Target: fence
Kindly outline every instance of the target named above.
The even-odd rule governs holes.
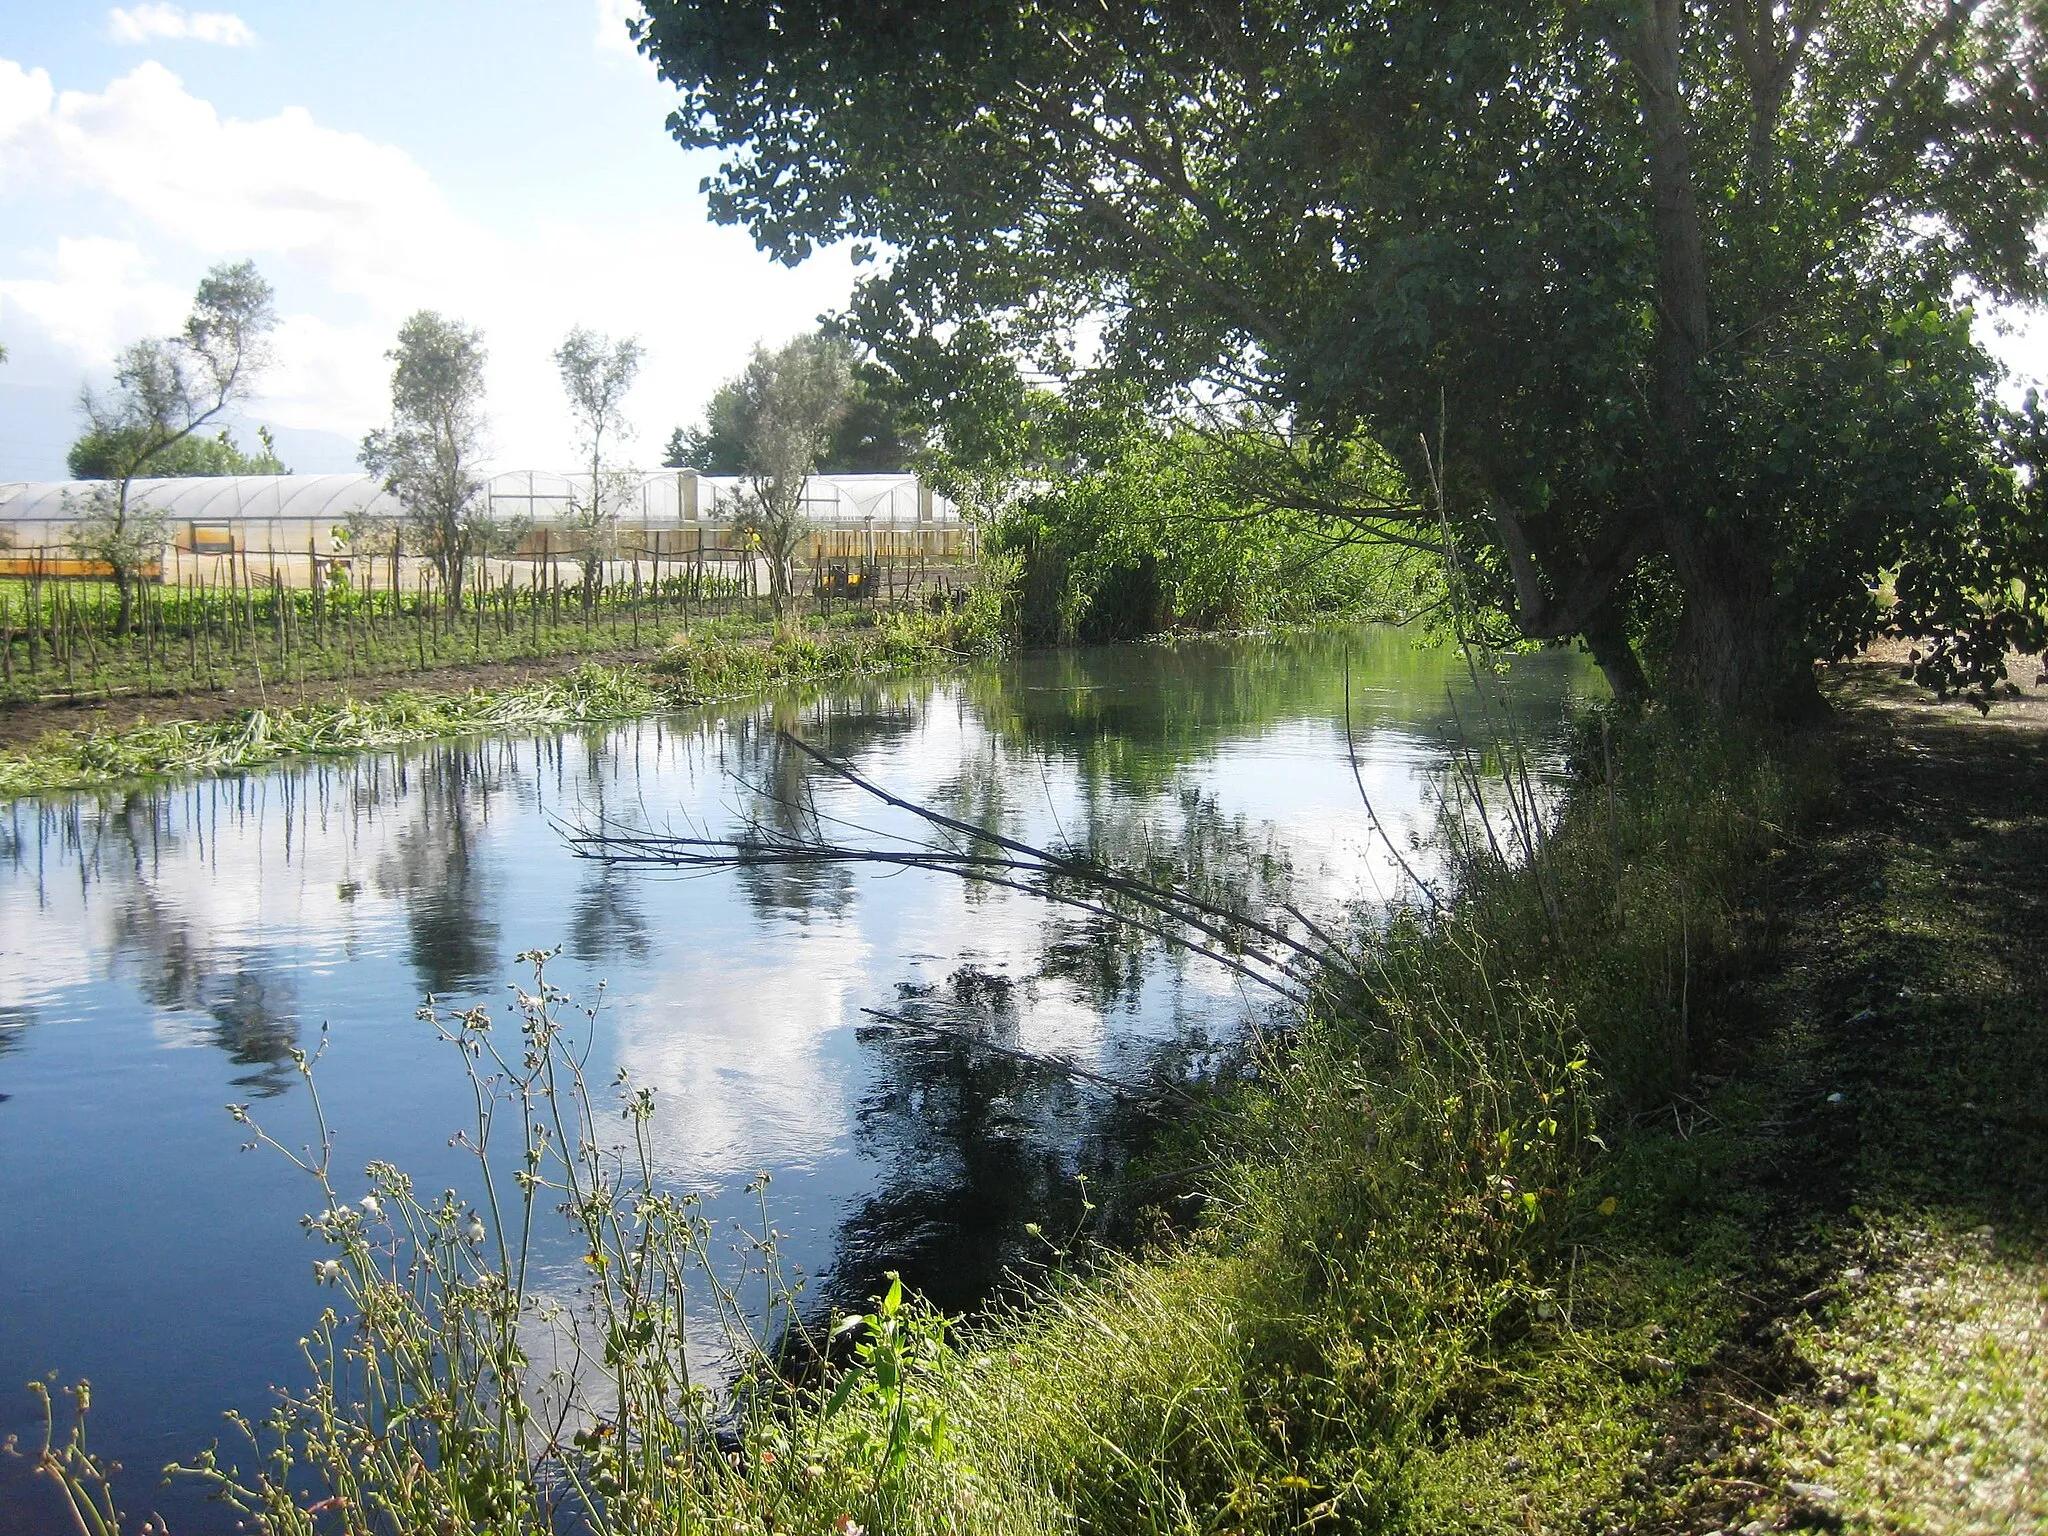
[[[102,567],[39,549],[11,551],[0,573],[0,698],[8,702],[285,685],[453,665],[608,652],[652,646],[694,619],[758,612],[767,587],[764,564],[747,551],[700,538],[684,544],[624,539],[620,557],[588,566],[544,535],[538,553],[471,560],[452,602],[443,576],[431,563],[404,554],[337,556],[235,547],[185,563],[170,561],[122,594]],[[971,546],[871,543],[863,532],[814,538],[807,569],[809,591],[821,611],[839,600],[924,605],[958,590],[970,579]]]

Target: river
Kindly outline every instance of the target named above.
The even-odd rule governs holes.
[[[789,730],[895,793],[1030,842],[1088,846],[1124,864],[1188,867],[1268,908],[1286,899],[1333,922],[1386,899],[1401,873],[1363,808],[1346,741],[1346,682],[1359,771],[1387,834],[1424,871],[1458,731],[1477,717],[1464,662],[1388,630],[1047,653],[934,679],[877,681],[599,728],[286,763],[258,772],[0,806],[0,1433],[39,1443],[30,1377],[92,1380],[92,1443],[124,1464],[123,1507],[161,1511],[182,1534],[230,1524],[190,1483],[160,1487],[154,1471],[223,1435],[222,1410],[261,1412],[272,1384],[304,1381],[297,1343],[328,1296],[312,1282],[308,1184],[273,1153],[246,1153],[223,1105],[241,1101],[287,1145],[313,1140],[309,1102],[287,1053],[325,1044],[317,1076],[347,1190],[372,1157],[398,1162],[429,1192],[475,1173],[448,1139],[468,1123],[468,1087],[453,1053],[415,1015],[423,997],[503,1008],[520,950],[560,947],[549,979],[599,1008],[588,1073],[601,1088],[621,1068],[658,1094],[655,1149],[666,1180],[701,1194],[722,1231],[759,1211],[744,1187],[767,1171],[770,1215],[816,1306],[859,1303],[893,1269],[948,1308],[968,1308],[1044,1247],[1026,1225],[1063,1232],[1079,1212],[1079,1176],[1109,1190],[1147,1122],[1089,1079],[1024,1058],[1054,1056],[1136,1088],[1215,1071],[1272,1001],[1210,961],[1110,932],[1097,916],[939,872],[833,865],[681,873],[577,859],[563,828],[610,823],[725,835],[812,809],[882,829],[883,811],[786,744]],[[1519,657],[1500,680],[1541,779],[1555,779],[1574,706],[1599,686],[1574,656]],[[0,1531],[57,1532],[56,1507],[20,1459],[0,1458]],[[861,1011],[938,999],[1002,1050],[883,1027]]]

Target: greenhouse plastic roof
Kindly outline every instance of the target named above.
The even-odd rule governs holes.
[[[359,510],[380,516],[396,516],[399,504],[375,476],[364,474],[217,476],[137,479],[130,488],[173,521],[206,523],[281,519],[340,523]],[[807,515],[817,522],[910,524],[917,520],[918,478],[907,473],[814,475],[807,490]],[[489,477],[485,487],[494,510],[505,516],[529,516],[539,523],[557,520],[568,512],[570,498],[589,477],[536,471],[508,471]],[[78,515],[77,504],[97,481],[0,483],[0,523],[62,523]],[[621,510],[624,519],[663,522],[682,518],[684,472],[665,471],[642,475],[637,486],[638,508]],[[736,494],[742,482],[736,477],[699,476],[698,516],[712,521],[720,499]],[[958,511],[948,498],[934,496],[933,520],[940,523],[957,522]]]

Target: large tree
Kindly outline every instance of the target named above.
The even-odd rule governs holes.
[[[485,448],[484,371],[487,356],[479,331],[430,311],[415,312],[400,328],[396,347],[386,355],[392,362],[392,424],[365,435],[359,459],[371,473],[382,476],[403,510],[401,537],[416,552],[426,556],[440,575],[444,602],[451,613],[460,609],[469,560],[487,547],[490,529],[479,466]]]
[[[1932,635],[1935,675],[1982,683],[2008,640],[2040,639],[2044,618],[2012,428],[1968,323],[1969,298],[2035,299],[2045,283],[2035,239],[2048,183],[2048,84],[2038,0],[1556,0],[1508,8],[1481,0],[1175,0],[1144,7],[986,0],[651,0],[637,36],[684,98],[670,125],[681,143],[725,151],[708,187],[714,212],[787,261],[838,239],[881,261],[853,299],[850,327],[919,390],[985,405],[1005,361],[1067,375],[1069,396],[1246,404],[1294,440],[1377,441],[1402,461],[1412,498],[1328,509],[1398,539],[1454,539],[1478,582],[1535,638],[1583,637],[1621,692],[1643,691],[1634,641],[1657,637],[1670,676],[1731,709],[1797,709],[1813,700],[1812,660],[1856,647],[1885,624]],[[1881,613],[1873,590],[1889,574],[1901,602]]]
[[[126,633],[132,620],[134,583],[147,565],[159,556],[168,533],[164,514],[133,490],[135,478],[156,473],[155,465],[178,454],[203,428],[246,398],[268,358],[268,336],[275,323],[272,291],[251,262],[215,266],[199,284],[191,312],[178,335],[135,342],[118,354],[110,391],[82,390],[79,404],[86,423],[85,439],[99,445],[99,482],[79,500],[72,541],[82,556],[106,564],[118,591],[117,633]]]

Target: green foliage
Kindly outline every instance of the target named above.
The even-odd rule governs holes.
[[[820,473],[895,472],[911,467],[924,446],[923,435],[911,422],[912,413],[900,382],[888,370],[869,360],[853,362],[844,411],[816,464]],[[668,468],[694,468],[706,474],[725,476],[747,473],[748,460],[742,420],[743,400],[739,381],[730,381],[715,392],[701,424],[676,427],[669,440],[663,462]]]
[[[88,426],[81,444],[93,444],[106,480],[88,494],[85,510],[71,534],[80,555],[108,566],[121,598],[115,633],[125,636],[131,619],[135,578],[160,551],[165,537],[164,514],[131,494],[131,481],[250,393],[255,378],[268,361],[268,335],[276,324],[272,291],[251,262],[217,265],[201,280],[183,330],[174,337],[142,339],[123,349],[116,360],[112,391],[102,394],[86,388],[79,399]]]
[[[718,151],[710,207],[789,262],[841,240],[890,251],[852,300],[850,329],[937,410],[948,447],[969,464],[1026,415],[1021,370],[1056,378],[1071,398],[1135,396],[1185,412],[1233,399],[1274,411],[1294,432],[1383,444],[1414,486],[1437,485],[1393,519],[1409,537],[1430,539],[1447,519],[1474,560],[1475,590],[1535,639],[1584,634],[1620,689],[1641,680],[1630,640],[1653,641],[1668,679],[1742,710],[1812,701],[1812,664],[1895,626],[1929,623],[1943,641],[1930,679],[1981,687],[2002,665],[1996,634],[2048,635],[2039,551],[2020,523],[1978,493],[2001,466],[1987,364],[1960,329],[1967,294],[2027,300],[2048,278],[2034,232],[2048,208],[2048,37],[2030,0],[1824,0],[1798,5],[1423,3],[1102,6],[849,0],[653,0],[635,34],[683,98],[670,124],[682,145]],[[1912,598],[1886,615],[1867,599],[1889,569],[1915,566]]]
[[[1409,554],[1349,539],[1325,522],[1270,504],[1249,484],[1243,461],[1250,439],[1136,427],[1095,448],[1090,467],[1055,472],[1050,485],[1005,507],[987,538],[990,547],[1019,557],[1019,608],[1023,637],[1033,643],[1132,639],[1175,628],[1234,628],[1345,615],[1400,622],[1430,603],[1436,568]]]
[[[699,701],[737,696],[784,684],[818,682],[870,673],[918,670],[995,652],[1001,643],[971,613],[934,615],[890,611],[861,616],[865,622],[802,633],[780,630],[764,645],[756,637],[689,631],[676,635],[652,668],[682,700]]]
[[[568,676],[496,691],[477,689],[447,696],[402,688],[370,701],[348,699],[250,710],[209,721],[174,721],[59,735],[24,753],[0,753],[0,797],[101,787],[159,774],[231,772],[291,755],[356,752],[469,733],[541,730],[619,719],[755,693],[777,686],[935,667],[998,651],[1004,640],[969,605],[965,612],[941,616],[887,612],[810,637],[781,633],[769,639],[744,622],[679,633],[646,673],[631,667],[586,664]]]
[[[593,603],[607,562],[618,558],[618,516],[634,497],[635,477],[631,471],[607,467],[606,446],[608,437],[615,450],[631,432],[622,405],[635,380],[645,351],[636,338],[610,339],[576,326],[555,352],[559,374],[576,423],[589,473],[589,489],[573,488],[563,524],[574,541],[582,569],[585,606]]]
[[[225,428],[211,438],[198,435],[184,437],[144,457],[138,458],[139,443],[130,436],[122,437],[90,429],[67,450],[67,467],[75,479],[119,479],[129,464],[138,465],[134,473],[147,477],[251,475],[281,475],[291,473],[279,458],[269,428],[258,426],[259,452],[244,454]]]
[[[403,323],[392,351],[392,423],[367,433],[359,450],[362,464],[380,478],[403,507],[405,545],[434,563],[449,610],[459,607],[470,558],[481,551],[488,538],[488,507],[483,502],[479,464],[484,445],[484,371],[487,355],[479,331],[423,309]]]
[[[714,510],[758,551],[768,567],[770,601],[779,620],[787,621],[792,613],[795,555],[809,528],[803,505],[809,479],[846,412],[852,377],[850,351],[838,338],[807,332],[775,351],[757,345],[746,369],[714,403],[728,418],[722,426],[740,446],[744,479]]]

